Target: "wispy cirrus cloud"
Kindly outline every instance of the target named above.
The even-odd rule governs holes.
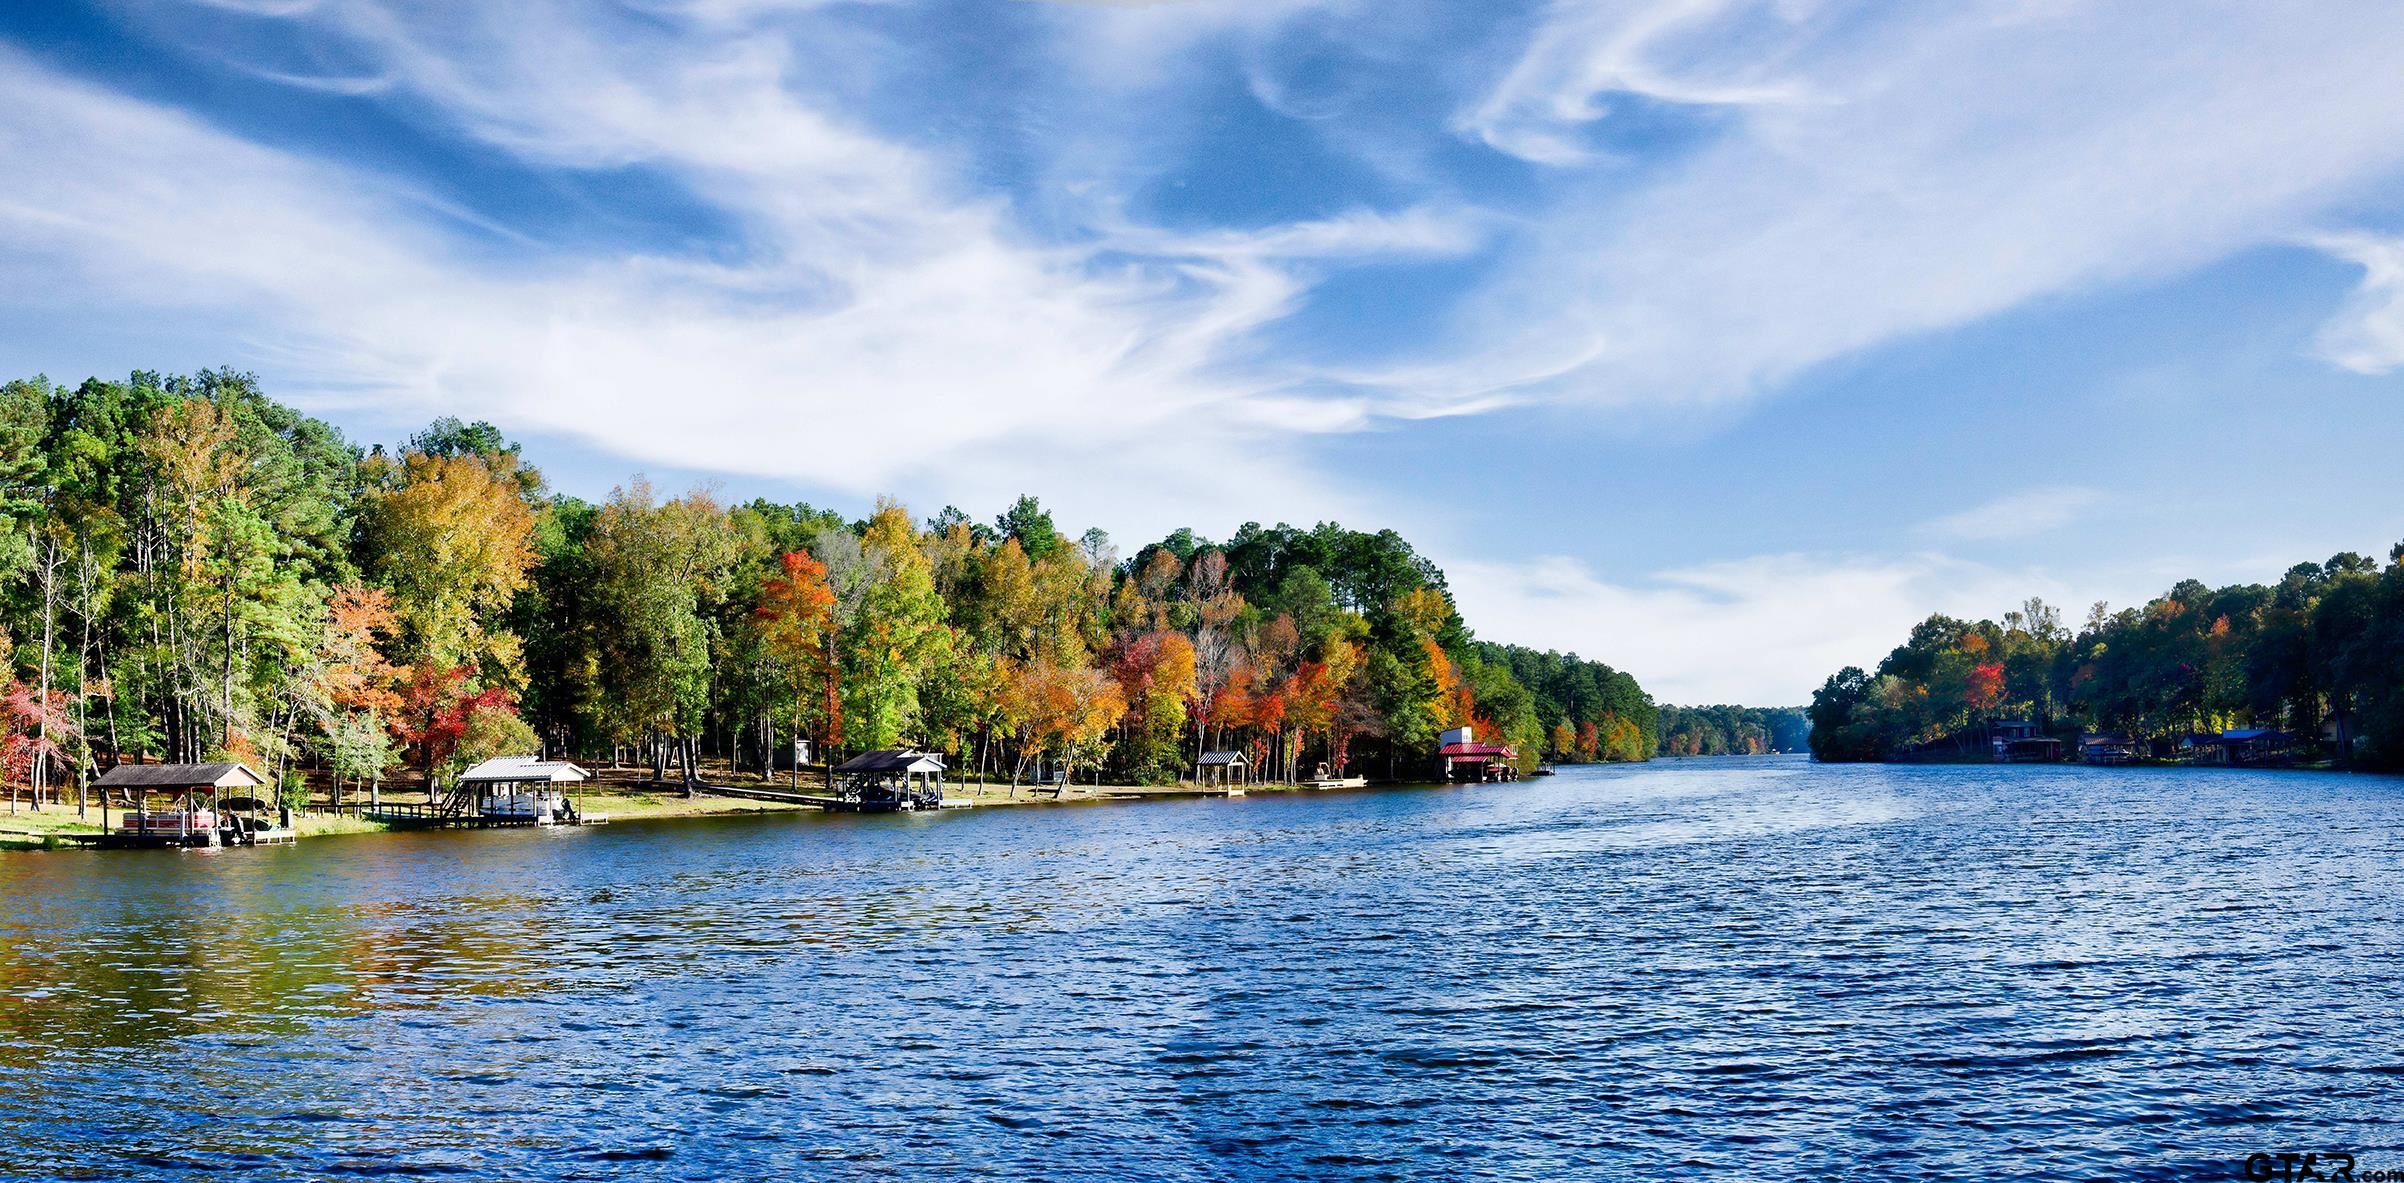
[[[2343,309],[2324,327],[2316,343],[2318,355],[2339,367],[2367,375],[2389,374],[2404,366],[2404,237],[2349,234],[2317,236],[2311,243],[2330,254],[2362,268],[2362,279]]]
[[[1456,126],[1499,150],[1547,166],[1591,163],[1599,154],[1577,138],[1587,126],[1609,117],[1615,100],[1650,100],[1692,106],[1740,106],[1797,100],[1808,93],[1802,83],[1780,75],[1785,52],[1761,53],[1759,41],[1731,35],[1731,23],[1766,23],[1773,26],[1772,43],[1795,44],[1794,32],[1811,6],[1766,4],[1741,0],[1647,0],[1639,4],[1555,2],[1517,63],[1482,99],[1456,117]]]
[[[2174,275],[2248,247],[2286,241],[2404,166],[2404,104],[2394,101],[2392,46],[2404,39],[2404,10],[2372,3],[2321,9],[2311,22],[2259,7],[1979,3],[1900,9],[1874,19],[1814,6],[1667,1],[1645,5],[1556,5],[1520,64],[1462,117],[1468,132],[1560,167],[1584,163],[1564,137],[1611,127],[1613,98],[1732,103],[1733,114],[1643,174],[1565,172],[1513,260],[1425,365],[1403,371],[1471,387],[1523,373],[1531,395],[1611,405],[1755,396],[1829,359],[1990,317],[2033,301]]]
[[[739,229],[742,249],[705,258],[635,249],[597,255],[526,239],[499,253],[460,236],[452,212],[404,181],[243,141],[189,117],[11,58],[0,82],[0,132],[26,179],[0,207],[0,245],[98,302],[121,300],[240,319],[286,391],[319,401],[489,416],[519,430],[571,435],[644,463],[805,479],[862,495],[904,485],[964,500],[1005,499],[1039,471],[1073,467],[1084,486],[1166,529],[1179,506],[1209,495],[1256,507],[1346,500],[1280,456],[1292,435],[1357,427],[1365,403],[1283,388],[1243,351],[1248,334],[1288,313],[1314,280],[1295,261],[1457,252],[1477,242],[1469,222],[1434,210],[1359,211],[1290,226],[1173,235],[1113,221],[1070,243],[1034,238],[944,157],[889,139],[808,100],[795,78],[809,52],[779,38],[716,35],[712,24],[596,28],[579,12],[534,4],[481,9],[465,20],[341,2],[277,12],[374,71],[379,91],[424,104],[462,133],[537,166],[570,170],[641,169],[666,177]],[[207,175],[205,189],[169,179]]]
[[[2002,496],[1969,509],[1935,519],[1922,525],[1923,532],[1938,538],[1962,542],[1995,542],[2036,538],[2071,526],[2109,499],[2101,490],[2076,486],[2055,486],[2026,490]]]
[[[242,364],[319,406],[401,422],[449,412],[583,441],[628,461],[976,506],[1037,490],[1067,518],[1135,534],[1182,523],[1222,531],[1249,517],[1404,525],[1454,566],[1470,613],[1491,636],[1584,648],[1660,679],[1667,698],[1796,697],[1836,659],[1874,658],[1922,610],[1988,611],[2039,587],[1934,554],[2070,525],[2103,504],[2067,485],[2029,490],[1926,524],[1904,509],[1881,524],[1903,554],[1742,560],[1614,581],[1573,559],[1505,565],[1491,551],[1552,546],[1559,508],[1465,507],[1509,444],[1479,438],[1480,463],[1392,465],[1326,437],[1383,430],[1423,445],[1464,418],[1543,403],[1548,426],[1741,406],[1829,363],[2044,305],[2165,282],[2261,244],[2309,241],[2365,269],[2353,299],[2312,348],[2366,375],[2404,369],[2396,241],[2312,232],[2365,219],[2404,164],[2404,106],[2392,94],[2404,9],[2338,0],[2304,20],[2265,6],[2002,0],[1867,10],[1801,0],[1209,0],[981,5],[912,0],[646,0],[633,4],[396,5],[357,0],[198,0],[114,9],[160,41],[330,119],[308,128],[85,68],[149,55],[0,53],[0,276],[9,284],[0,354],[22,370],[71,371],[52,337],[110,334],[134,365]],[[436,164],[335,142],[352,121],[440,144]],[[1546,496],[1574,503],[1584,488],[1566,471]],[[589,202],[599,230],[560,231]]]

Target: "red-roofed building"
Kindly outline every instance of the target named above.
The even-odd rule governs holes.
[[[1516,749],[1508,744],[1476,743],[1472,728],[1464,726],[1443,732],[1438,755],[1443,759],[1445,779],[1488,782],[1517,780]]]

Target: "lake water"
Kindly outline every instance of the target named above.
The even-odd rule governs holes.
[[[1717,1173],[1733,1178],[2231,1177],[2252,1152],[2353,1151],[2363,1168],[2404,1167],[2403,781],[2318,774],[1818,766],[1785,759],[1582,769],[1523,785],[947,812],[940,816],[734,818],[557,831],[319,839],[289,849],[0,855],[0,1177],[182,1178],[209,1166],[289,1179],[387,1173],[478,1178],[1562,1179]]]

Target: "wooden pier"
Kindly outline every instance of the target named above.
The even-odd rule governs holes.
[[[608,815],[579,813],[551,820],[528,814],[462,813],[423,803],[391,803],[364,809],[360,816],[395,829],[423,829],[456,828],[464,829],[537,828],[547,826],[584,826],[609,824]]]

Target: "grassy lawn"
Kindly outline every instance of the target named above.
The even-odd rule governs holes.
[[[389,828],[381,823],[367,820],[354,815],[309,814],[295,817],[295,828],[300,837],[386,832]]]
[[[573,799],[578,808],[594,815],[606,815],[611,821],[732,814],[783,812],[811,808],[807,806],[702,795],[687,800],[678,788],[671,785],[658,790],[639,790],[612,785],[608,791],[576,794]]]
[[[12,837],[25,832],[42,835],[66,832],[96,832],[100,831],[100,811],[95,804],[83,818],[72,805],[61,806],[54,804],[36,812],[21,804],[14,813],[7,811],[5,805],[0,805],[0,837]]]

